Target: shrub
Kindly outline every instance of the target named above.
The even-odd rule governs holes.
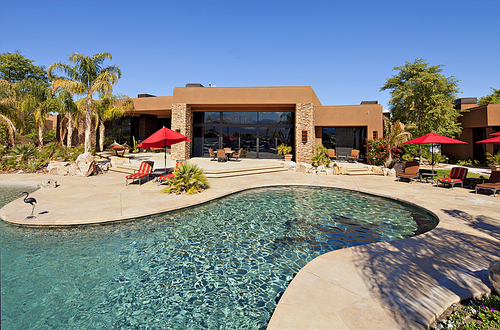
[[[188,194],[192,194],[196,192],[200,192],[205,189],[210,188],[206,178],[203,174],[203,170],[196,165],[187,163],[183,163],[178,167],[174,171],[174,177],[168,181],[169,186],[162,190],[165,193],[173,193],[180,194],[184,192]]]
[[[389,144],[387,139],[383,138],[374,140],[370,139],[367,140],[367,158],[368,164],[373,165],[387,165],[389,166],[393,164],[385,164],[389,156]],[[396,143],[392,148],[392,153],[393,161],[396,162],[400,159],[403,152],[403,145],[400,143]]]
[[[314,146],[314,154],[311,158],[311,165],[315,167],[322,165],[328,166],[331,162],[328,157],[328,153],[327,148],[322,145],[318,145],[320,144]]]

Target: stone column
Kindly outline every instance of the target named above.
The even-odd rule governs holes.
[[[307,162],[309,163],[313,154],[313,147],[315,142],[314,111],[314,107],[313,103],[296,103],[295,122],[295,162]],[[307,142],[303,143],[302,139],[303,135],[303,131],[307,131]]]
[[[193,139],[193,119],[192,115],[191,106],[183,103],[173,103],[172,106],[172,115],[171,130],[177,131],[186,136],[191,140]],[[176,144],[172,145],[171,151],[173,160],[188,159],[191,157],[192,142],[181,142]]]

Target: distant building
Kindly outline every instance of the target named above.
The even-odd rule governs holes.
[[[498,152],[499,146],[480,143],[475,142],[493,137],[488,134],[500,132],[500,104],[492,104],[484,106],[477,106],[477,98],[460,98],[455,101],[455,107],[458,109],[466,109],[470,111],[463,113],[459,120],[462,126],[462,134],[456,138],[469,144],[460,144],[442,145],[442,154],[449,156],[455,156],[464,159],[473,159],[481,162],[485,162],[485,156],[486,152],[494,153]]]

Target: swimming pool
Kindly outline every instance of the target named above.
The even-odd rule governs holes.
[[[144,329],[218,329],[261,329],[266,327],[279,298],[295,273],[308,262],[322,254],[336,249],[374,242],[396,240],[425,232],[435,227],[437,220],[425,211],[390,200],[355,192],[336,189],[292,186],[249,190],[184,210],[116,224],[53,230],[15,227],[2,222],[0,226],[2,250],[2,329],[56,328],[77,329],[139,328]]]

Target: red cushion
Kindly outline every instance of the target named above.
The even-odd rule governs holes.
[[[464,179],[467,174],[468,169],[459,167],[455,167],[450,171],[449,178],[454,179],[460,179],[460,180]]]
[[[148,175],[147,173],[136,173],[126,176],[127,179],[136,179],[144,177]]]
[[[166,174],[168,175],[164,175],[160,177],[159,176],[159,180],[169,180],[174,178],[174,174]]]
[[[444,178],[442,179],[438,179],[439,182],[443,182],[452,183],[460,182],[463,180],[458,179]]]

